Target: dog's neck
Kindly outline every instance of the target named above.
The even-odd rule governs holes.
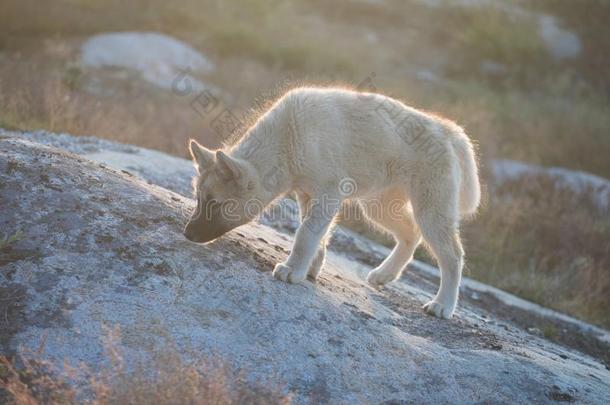
[[[284,108],[276,109],[262,117],[256,123],[232,149],[230,155],[249,163],[256,172],[261,185],[263,195],[259,196],[265,206],[281,195],[289,191],[290,186],[289,169],[284,149],[285,137],[288,133],[288,123],[285,118]]]

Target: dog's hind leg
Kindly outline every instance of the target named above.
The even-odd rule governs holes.
[[[369,273],[367,280],[371,285],[382,285],[388,283],[398,278],[411,260],[415,251],[421,240],[420,232],[415,222],[410,205],[402,195],[399,199],[397,194],[387,194],[378,200],[364,200],[359,203],[368,218],[389,232],[394,236],[396,244],[389,256],[376,268]]]
[[[441,272],[441,277],[439,290],[433,300],[424,305],[424,310],[428,313],[443,318],[450,318],[454,313],[457,303],[463,265],[464,253],[459,236],[458,227],[459,222],[458,205],[458,187],[450,178],[445,181],[440,181],[432,186],[422,185],[413,196],[412,200],[414,209],[415,219],[427,244],[436,258]]]

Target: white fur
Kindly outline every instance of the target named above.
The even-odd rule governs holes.
[[[276,278],[294,283],[304,280],[308,274],[315,279],[323,265],[328,231],[341,203],[347,199],[356,200],[370,219],[394,235],[396,246],[386,260],[369,274],[367,280],[373,285],[381,285],[397,279],[410,260],[423,237],[437,259],[441,270],[440,288],[433,300],[424,306],[425,312],[447,319],[455,312],[463,263],[463,252],[458,232],[459,218],[474,213],[479,204],[480,191],[476,160],[472,145],[462,129],[452,122],[414,109],[383,95],[332,88],[300,88],[288,92],[265,113],[238,143],[224,150],[227,156],[243,168],[244,176],[254,182],[252,198],[259,198],[265,206],[279,195],[295,191],[301,208],[302,223],[296,233],[294,246],[287,260],[277,265],[273,273]],[[202,184],[203,189],[214,185]]]

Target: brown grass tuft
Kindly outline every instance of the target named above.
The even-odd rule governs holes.
[[[19,362],[0,355],[0,402],[17,405],[58,404],[73,404],[88,403],[93,405],[130,404],[175,404],[180,403],[210,405],[250,404],[255,405],[271,404],[286,405],[291,404],[291,396],[283,392],[276,382],[253,383],[247,380],[244,372],[237,371],[221,360],[204,357],[194,354],[187,360],[173,348],[164,348],[152,361],[136,361],[132,364],[127,364],[118,345],[118,329],[109,330],[106,346],[106,358],[96,373],[84,366],[73,368],[65,363],[62,370],[58,370],[50,362],[40,359],[38,354],[19,355]]]

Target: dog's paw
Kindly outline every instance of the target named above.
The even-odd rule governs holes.
[[[445,319],[449,319],[452,317],[455,310],[455,305],[448,305],[442,304],[434,300],[427,303],[423,306],[423,309],[427,314],[435,316],[439,318]]]
[[[275,266],[273,273],[273,275],[275,278],[285,282],[294,283],[292,284],[298,283],[306,279],[307,273],[305,272],[299,272],[283,263],[280,263]]]
[[[397,276],[395,273],[379,269],[375,269],[369,273],[366,280],[370,284],[375,286],[379,286],[384,285],[395,280]]]
[[[307,279],[312,280],[310,281],[315,282],[320,274],[322,269],[322,265],[314,266],[312,265],[309,269],[307,275]]]
[[[314,283],[316,283],[318,278],[319,272],[319,271],[317,272],[308,272],[307,276],[306,277],[308,280]]]

